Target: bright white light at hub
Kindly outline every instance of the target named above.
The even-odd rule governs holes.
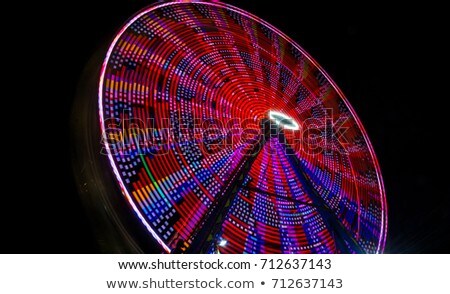
[[[222,247],[226,246],[227,242],[227,240],[223,239],[221,239],[218,244],[218,246]]]
[[[269,111],[269,118],[275,122],[278,125],[286,129],[293,130],[299,130],[299,126],[295,120],[284,114],[280,112],[274,111]]]

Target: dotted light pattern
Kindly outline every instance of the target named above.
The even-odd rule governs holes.
[[[316,191],[359,245],[368,253],[383,252],[387,225],[385,195],[377,161],[364,129],[343,94],[313,59],[293,41],[264,21],[240,9],[222,3],[174,2],[155,5],[140,12],[125,25],[113,40],[102,68],[99,89],[99,111],[104,147],[123,194],[148,231],[168,253],[173,251],[181,239],[188,247],[211,207],[247,159],[243,150],[248,142],[239,139],[213,152],[211,143],[196,135],[192,121],[225,120],[231,119],[259,121],[267,117],[270,110],[285,114],[299,123],[331,116],[334,121],[342,121],[346,131],[342,134],[346,152],[333,147],[323,152],[313,154],[301,148],[294,151],[301,165],[294,168],[277,138],[271,138],[256,156],[221,225],[220,237],[228,243],[219,250],[224,253],[339,253],[333,232],[329,231],[317,207],[296,175],[295,168],[301,168]],[[122,127],[126,122],[151,122],[151,137],[153,141],[168,142],[167,126],[178,130],[183,123],[182,131],[174,132],[172,140],[166,145],[142,145],[137,141],[146,135],[127,136]],[[121,139],[123,148],[118,152],[116,148]]]

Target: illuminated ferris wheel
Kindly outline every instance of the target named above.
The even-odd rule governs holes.
[[[117,34],[109,48],[101,70],[98,92],[98,112],[102,137],[102,152],[107,158],[115,180],[130,208],[129,212],[142,224],[146,234],[158,242],[162,252],[215,253],[381,253],[386,242],[387,216],[385,193],[378,163],[364,128],[344,95],[318,64],[297,44],[274,27],[250,13],[223,3],[182,1],[156,4],[143,10],[130,19]]]

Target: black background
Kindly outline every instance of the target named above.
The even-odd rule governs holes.
[[[259,1],[225,1],[259,16],[280,29],[296,41],[318,61],[345,93],[365,126],[379,159],[386,188],[389,210],[387,253],[450,253],[450,232],[449,145],[443,141],[449,136],[447,108],[442,104],[449,99],[449,81],[446,73],[447,57],[443,42],[450,35],[445,26],[444,9],[430,4],[395,8],[378,2],[355,5],[330,5],[320,2],[299,4],[294,8],[291,1],[276,0],[266,3]],[[79,1],[70,3],[64,1],[51,7],[28,7],[30,15],[26,31],[21,30],[14,34],[20,45],[10,45],[23,63],[7,67],[18,97],[14,123],[8,126],[14,130],[7,139],[4,168],[8,175],[5,185],[13,186],[13,192],[3,192],[2,197],[7,200],[1,207],[2,229],[1,253],[93,253],[99,250],[75,186],[71,164],[69,117],[81,73],[91,57],[109,43],[117,29],[133,14],[152,2],[146,1],[127,1],[115,2],[100,0],[94,3]]]

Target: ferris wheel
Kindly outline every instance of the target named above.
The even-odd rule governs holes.
[[[102,141],[102,156],[106,157],[115,182],[129,207],[129,213],[142,224],[146,234],[156,241],[162,252],[179,253],[382,253],[385,247],[387,224],[387,206],[380,168],[367,135],[355,112],[342,92],[315,60],[290,38],[260,18],[233,6],[218,2],[182,1],[155,4],[137,13],[117,33],[108,50],[101,70],[98,88],[98,115]]]

